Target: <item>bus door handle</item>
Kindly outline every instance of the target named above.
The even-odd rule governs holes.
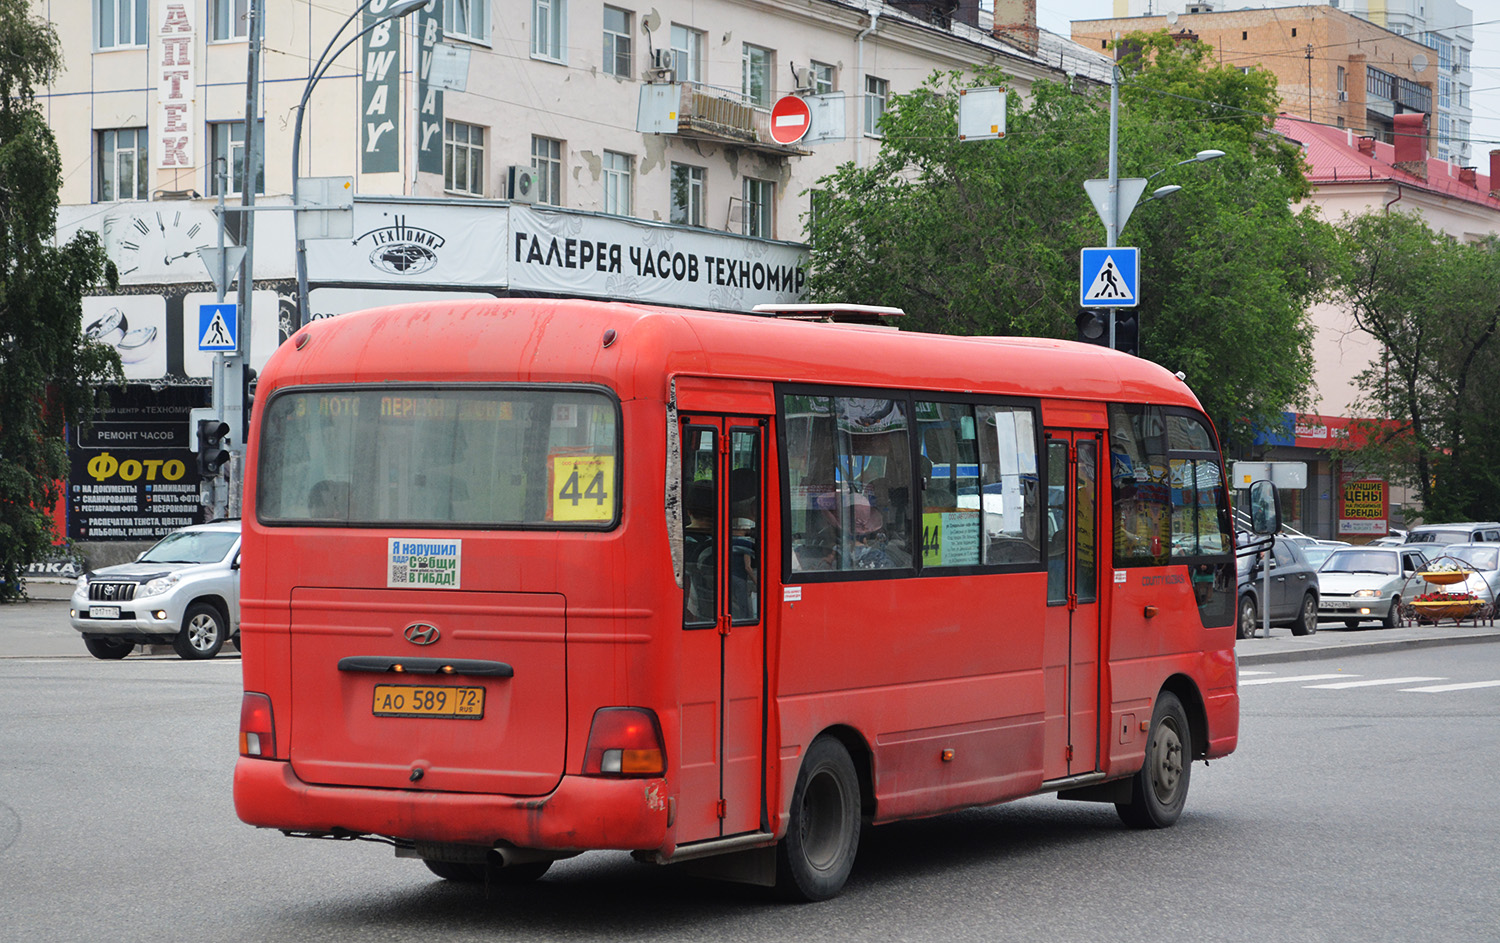
[[[337,666],[339,671],[353,672],[440,675],[460,675],[480,677],[511,678],[515,670],[508,664],[496,661],[467,659],[410,658],[378,656],[349,656],[340,659]]]

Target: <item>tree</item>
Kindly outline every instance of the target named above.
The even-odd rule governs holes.
[[[1375,415],[1361,425],[1367,440],[1351,457],[1418,491],[1426,521],[1491,520],[1500,504],[1500,473],[1492,457],[1500,451],[1500,386],[1492,382],[1500,367],[1500,245],[1494,237],[1471,245],[1434,231],[1416,214],[1388,213],[1346,218],[1338,231],[1343,260],[1336,273],[1335,289],[1352,310],[1356,325],[1382,344],[1383,358],[1356,378]]]
[[[1305,402],[1312,375],[1311,330],[1305,308],[1322,287],[1333,243],[1327,226],[1290,205],[1308,192],[1296,147],[1266,132],[1277,102],[1271,74],[1213,66],[1202,43],[1172,41],[1164,34],[1132,34],[1121,64],[1120,176],[1141,176],[1166,167],[1152,185],[1183,184],[1170,204],[1141,204],[1121,244],[1140,246],[1143,260],[1138,312],[1142,355],[1185,374],[1226,440],[1246,441],[1254,426],[1280,419],[1282,409]],[[1011,95],[1004,140],[960,143],[957,136],[958,73],[932,76],[920,89],[894,97],[881,124],[884,148],[868,169],[846,164],[821,181],[808,226],[812,245],[809,285],[816,300],[893,304],[908,311],[903,327],[947,333],[1073,337],[1078,307],[1079,249],[1104,242],[1102,227],[1083,189],[1083,180],[1108,176],[1108,90],[1037,81],[1024,102]],[[1172,166],[1209,147],[1228,155],[1210,165]],[[968,85],[1007,84],[998,72],[980,72]]]
[[[58,38],[50,25],[30,15],[28,0],[0,0],[0,151],[0,402],[5,405],[0,417],[0,602],[22,598],[26,566],[46,554],[55,536],[49,512],[61,495],[60,481],[68,473],[64,425],[85,419],[93,403],[96,385],[121,378],[118,354],[82,335],[81,296],[113,271],[95,234],[80,234],[64,246],[55,246],[56,216],[62,179],[59,151],[33,96],[36,88],[48,84],[61,66]]]

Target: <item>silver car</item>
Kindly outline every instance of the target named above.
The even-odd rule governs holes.
[[[1424,553],[1407,545],[1399,546],[1368,546],[1336,549],[1322,564],[1319,570],[1321,593],[1318,615],[1321,620],[1342,619],[1349,628],[1357,627],[1361,622],[1378,620],[1386,627],[1395,627],[1400,621],[1399,608],[1403,592],[1420,593],[1424,584],[1415,575],[1427,565]]]
[[[71,625],[81,633],[87,650],[99,659],[120,659],[129,654],[137,644],[170,643],[183,659],[202,659],[215,657],[225,642],[238,635],[240,544],[240,522],[235,520],[190,526],[167,535],[132,562],[91,571],[78,578],[71,602]]]

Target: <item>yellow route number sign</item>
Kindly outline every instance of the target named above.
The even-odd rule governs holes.
[[[615,459],[611,456],[557,456],[553,458],[552,498],[552,519],[556,521],[607,521],[614,519],[616,502],[615,489]]]

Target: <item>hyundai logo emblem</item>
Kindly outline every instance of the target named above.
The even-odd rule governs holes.
[[[417,622],[405,627],[403,634],[408,641],[417,645],[424,646],[432,644],[438,641],[440,637],[439,629],[432,624]]]

